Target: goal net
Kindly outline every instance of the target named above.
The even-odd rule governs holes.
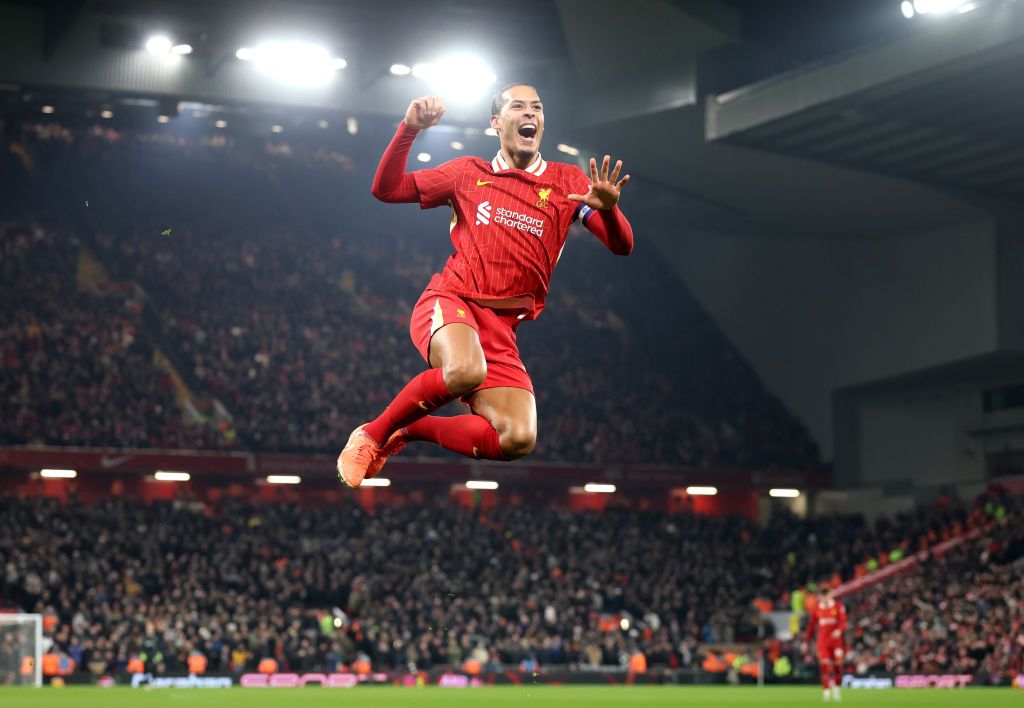
[[[38,614],[0,614],[0,686],[20,685],[25,686],[42,686],[42,616]]]

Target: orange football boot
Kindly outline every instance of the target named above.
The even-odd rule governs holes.
[[[365,479],[372,479],[377,475],[388,457],[400,453],[407,445],[407,441],[404,427],[394,432],[381,449],[380,464],[370,467],[365,475]]]
[[[386,459],[383,453],[383,447],[363,431],[365,424],[357,427],[351,434],[347,443],[339,455],[337,462],[337,468],[339,479],[351,488],[358,488],[371,468],[379,469]]]

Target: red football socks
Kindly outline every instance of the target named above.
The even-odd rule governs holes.
[[[410,440],[433,442],[447,449],[471,458],[503,461],[507,459],[501,451],[498,433],[487,419],[478,415],[469,414],[452,417],[426,416],[404,427]]]
[[[444,382],[441,369],[435,368],[423,372],[412,379],[395,398],[378,418],[365,425],[364,432],[382,445],[394,431],[407,426],[453,400],[455,396],[451,394]]]

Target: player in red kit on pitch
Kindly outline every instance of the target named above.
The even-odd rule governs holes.
[[[630,176],[619,177],[622,165],[606,156],[600,166],[591,158],[589,179],[577,166],[544,161],[539,150],[545,127],[543,104],[536,90],[527,83],[508,84],[494,95],[490,125],[499,135],[500,149],[492,160],[462,156],[434,168],[406,173],[407,159],[417,133],[438,123],[445,111],[443,99],[429,96],[413,100],[382,158],[371,191],[376,198],[387,203],[419,203],[422,209],[447,205],[451,210],[450,236],[454,249],[441,273],[435,274],[413,310],[409,334],[430,368],[413,378],[377,418],[356,428],[338,458],[338,478],[353,488],[377,474],[389,456],[401,451],[408,441],[428,441],[476,459],[513,460],[533,451],[537,433],[536,407],[531,380],[519,356],[515,332],[522,321],[536,318],[543,310],[551,276],[573,222],[580,221],[616,255],[628,255],[633,247],[633,231],[616,203]],[[473,413],[446,418],[429,414],[460,397]]]
[[[817,603],[811,612],[805,634],[805,643],[809,643],[817,631],[817,650],[821,680],[825,700],[841,700],[840,686],[842,682],[844,657],[846,653],[844,634],[847,628],[847,616],[845,607],[831,596],[830,588],[824,586],[818,596]]]

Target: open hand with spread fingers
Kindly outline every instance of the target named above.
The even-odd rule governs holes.
[[[404,121],[409,127],[421,130],[426,129],[439,123],[445,111],[445,103],[443,97],[433,96],[425,96],[413,100],[407,110]]]
[[[599,174],[595,157],[590,159],[591,187],[586,195],[574,194],[566,195],[569,200],[583,203],[594,209],[607,210],[614,208],[619,199],[622,188],[631,180],[628,174],[619,179],[623,161],[619,160],[615,164],[614,169],[609,176],[610,156],[605,154]]]

